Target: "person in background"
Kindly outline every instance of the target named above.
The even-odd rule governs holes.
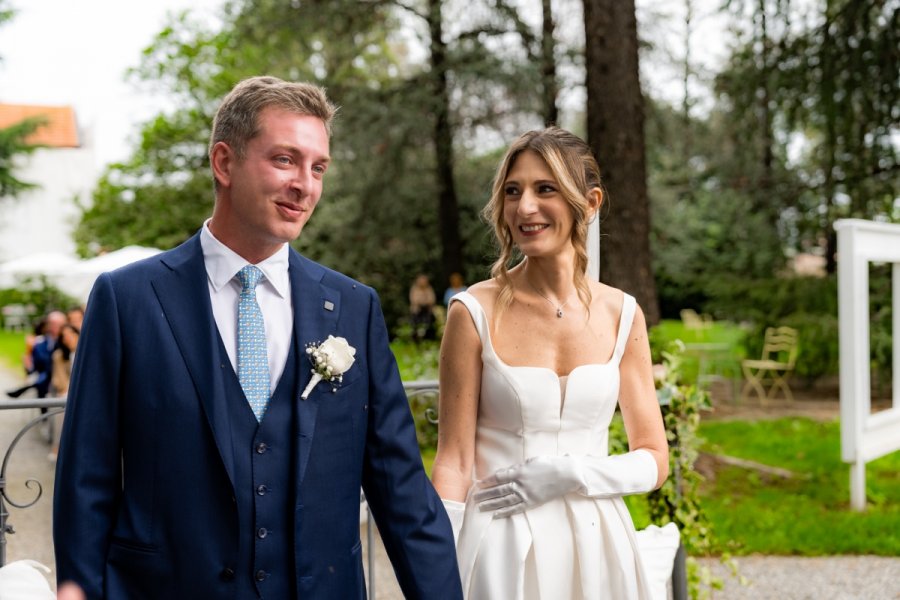
[[[450,299],[456,294],[463,291],[466,291],[467,287],[461,274],[456,271],[449,276],[449,287],[445,290],[443,298],[443,304],[445,307],[449,307]]]
[[[51,392],[56,396],[67,396],[69,387],[73,361],[80,333],[78,328],[70,324],[66,324],[61,327],[57,346],[52,355]],[[55,461],[58,454],[58,439],[55,438],[53,447],[48,456],[51,461]],[[62,415],[57,415],[51,418],[56,420],[55,432],[61,431]]]
[[[80,334],[80,330],[72,324],[66,324],[61,327],[57,345],[52,355],[52,365],[51,388],[55,396],[67,396],[75,351]]]
[[[80,331],[81,330],[85,311],[84,307],[79,305],[71,308],[66,312],[67,319],[69,324],[73,326]]]
[[[66,315],[59,311],[52,311],[47,315],[44,333],[36,342],[32,351],[33,369],[38,375],[36,386],[39,398],[44,398],[49,394],[52,378],[52,353],[56,349],[61,328],[67,323]]]
[[[409,290],[409,297],[411,320],[413,328],[413,337],[416,342],[425,339],[434,339],[435,335],[434,328],[434,316],[433,312],[436,302],[436,295],[426,274],[418,274]]]
[[[42,318],[35,323],[33,331],[25,336],[25,350],[22,356],[22,362],[27,378],[25,384],[15,389],[6,392],[7,396],[14,399],[19,397],[27,391],[36,387],[39,374],[34,371],[33,350],[35,343],[42,337],[46,324],[46,318]]]

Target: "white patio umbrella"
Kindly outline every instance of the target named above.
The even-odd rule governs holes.
[[[92,258],[80,261],[57,279],[59,288],[83,302],[86,302],[96,278],[102,273],[114,270],[135,262],[159,254],[161,250],[154,248],[138,246],[126,246],[126,247]]]
[[[68,272],[78,262],[77,258],[66,254],[55,252],[40,252],[26,255],[9,260],[0,264],[0,288],[9,288],[20,284],[22,280],[28,277],[45,276],[52,281],[60,274]]]

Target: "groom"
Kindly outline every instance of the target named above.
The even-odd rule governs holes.
[[[174,250],[99,277],[92,292],[72,377],[57,471],[54,505],[54,535],[58,580],[80,584],[89,599],[332,599],[365,598],[358,519],[360,485],[364,490],[406,598],[462,598],[450,523],[423,469],[407,401],[391,351],[378,297],[371,289],[301,256],[287,245],[298,236],[318,203],[329,164],[330,125],[335,110],[319,87],[258,76],[239,83],[224,100],[214,120],[209,150],[216,197],[213,215],[195,236]],[[312,363],[306,349],[331,337],[346,339],[343,356],[332,356],[332,371],[310,389]]]

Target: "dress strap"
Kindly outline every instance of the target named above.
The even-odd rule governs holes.
[[[633,322],[636,309],[636,301],[634,297],[626,293],[623,293],[623,303],[618,328],[618,332],[614,355],[616,362],[620,361],[625,349]]]
[[[483,349],[488,350],[493,353],[490,337],[488,320],[482,307],[475,297],[466,291],[462,291],[454,295],[450,300],[450,306],[455,301],[460,301],[466,306],[471,316],[479,336],[481,340]]]

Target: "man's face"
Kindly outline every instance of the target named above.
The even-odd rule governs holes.
[[[50,337],[57,338],[60,332],[61,327],[66,323],[66,318],[64,314],[60,312],[52,312],[48,315],[45,327],[45,333]]]
[[[211,226],[216,237],[251,262],[258,262],[274,253],[282,244],[296,239],[311,216],[322,194],[324,176],[330,160],[328,135],[324,123],[317,117],[293,113],[270,106],[261,112],[259,118],[260,133],[246,144],[245,156],[239,159],[224,142],[214,150],[213,160],[222,159],[217,173],[221,187]]]

